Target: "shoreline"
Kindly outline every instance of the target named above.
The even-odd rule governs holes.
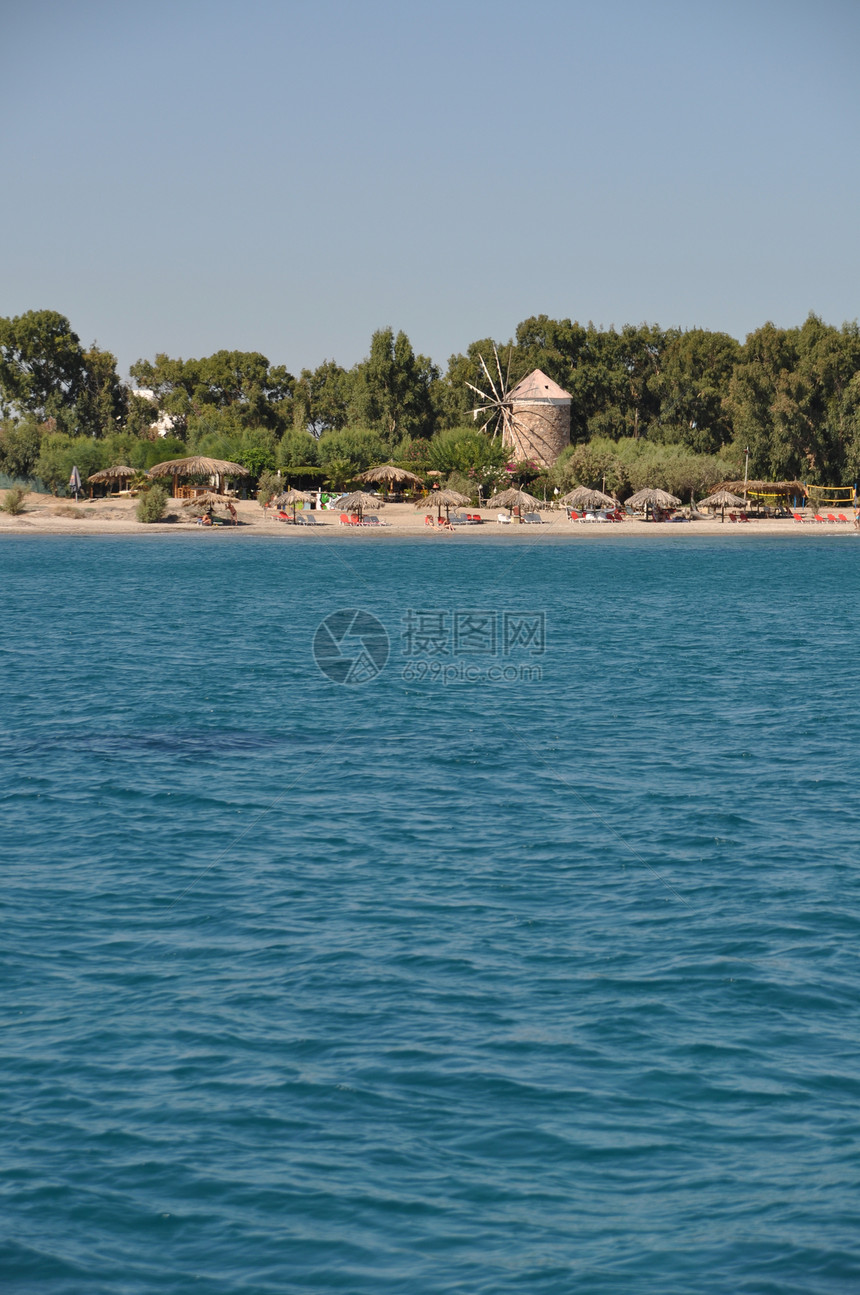
[[[745,523],[714,520],[687,522],[649,522],[627,519],[619,523],[592,523],[570,522],[565,511],[541,513],[542,524],[500,524],[484,510],[484,524],[432,531],[424,522],[425,513],[410,504],[390,504],[372,514],[388,525],[353,527],[339,525],[339,513],[332,511],[314,512],[317,525],[312,533],[327,540],[348,537],[425,537],[429,543],[452,543],[477,536],[524,540],[532,543],[543,536],[575,541],[595,537],[713,536],[798,535],[859,535],[850,518],[847,523],[799,523],[791,519],[755,520]],[[103,499],[77,504],[47,496],[29,495],[23,513],[16,516],[0,513],[0,536],[65,536],[74,534],[96,536],[193,535],[276,538],[297,541],[311,529],[271,519],[254,500],[235,501],[240,524],[205,528],[186,518],[174,500],[168,506],[168,518],[158,523],[139,523],[134,516],[135,501]],[[67,514],[74,507],[76,515]]]

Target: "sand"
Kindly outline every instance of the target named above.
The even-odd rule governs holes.
[[[714,520],[685,523],[650,523],[629,519],[617,524],[579,523],[569,521],[564,510],[541,513],[542,525],[499,525],[496,511],[482,510],[483,526],[460,526],[451,531],[434,532],[424,523],[425,511],[408,504],[388,504],[374,515],[389,525],[376,528],[340,526],[338,512],[315,512],[316,533],[329,538],[355,536],[370,540],[391,535],[423,535],[431,542],[468,542],[476,536],[496,535],[534,539],[537,535],[557,535],[578,541],[599,535],[604,537],[621,535],[654,536],[725,535],[752,536],[757,535],[854,533],[853,522],[837,524],[816,524],[810,518],[802,525],[792,520],[755,520],[745,524]],[[32,493],[25,498],[25,512],[14,517],[0,511],[0,535],[99,535],[206,534],[215,542],[227,536],[262,535],[297,541],[308,536],[308,528],[281,523],[254,501],[236,501],[240,525],[203,528],[189,518],[177,500],[170,503],[164,523],[142,524],[135,519],[136,500],[125,498],[75,502]]]

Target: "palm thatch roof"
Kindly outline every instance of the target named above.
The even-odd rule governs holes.
[[[498,493],[490,498],[486,506],[490,508],[496,508],[505,507],[511,509],[517,507],[531,511],[549,508],[548,504],[523,490],[514,488]]]
[[[132,478],[136,475],[138,470],[124,465],[116,465],[104,470],[94,473],[87,478],[87,482],[93,484],[116,480],[128,479]]]
[[[797,480],[787,481],[769,482],[761,480],[737,480],[720,482],[715,490],[727,490],[733,492],[744,492],[763,495],[778,496],[807,496],[807,490],[803,483]]]
[[[361,512],[368,509],[379,509],[384,507],[384,502],[377,496],[361,491],[356,491],[341,497],[335,501],[335,507],[344,511],[356,511]]]
[[[236,463],[200,456],[192,456],[185,458],[164,461],[153,466],[147,474],[152,477],[169,476],[205,476],[246,477],[250,475],[247,469]]]
[[[416,502],[415,507],[419,509],[426,509],[430,507],[459,507],[470,503],[469,497],[452,489],[431,490],[428,495]]]
[[[422,478],[413,473],[390,463],[387,463],[367,470],[359,475],[357,479],[368,483],[402,485],[407,484],[418,486],[423,486]]]
[[[699,506],[713,508],[736,507],[743,507],[744,503],[743,498],[725,489],[720,489],[713,494],[699,501]]]
[[[216,506],[228,507],[234,501],[228,496],[220,495],[210,491],[196,495],[190,498],[183,500],[181,506],[185,508],[207,511]]]
[[[670,508],[680,506],[681,500],[665,491],[655,488],[644,488],[637,492],[626,500],[626,505],[634,509],[642,509],[647,507]]]
[[[560,504],[574,508],[613,508],[618,504],[616,499],[598,490],[580,486],[562,497]]]
[[[301,503],[312,502],[316,496],[310,492],[304,491],[294,488],[292,488],[287,491],[280,494],[271,500],[272,504],[280,508]]]

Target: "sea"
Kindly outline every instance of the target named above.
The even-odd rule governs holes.
[[[0,763],[2,940],[0,944],[0,1284],[22,1295],[455,1295],[854,1295],[860,1288],[860,894],[858,772],[860,536],[796,532],[780,537],[458,535],[3,537],[0,541]]]

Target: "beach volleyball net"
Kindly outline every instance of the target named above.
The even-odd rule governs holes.
[[[856,496],[856,485],[850,486],[829,487],[814,485],[807,486],[809,505],[817,510],[845,507],[852,507]]]

